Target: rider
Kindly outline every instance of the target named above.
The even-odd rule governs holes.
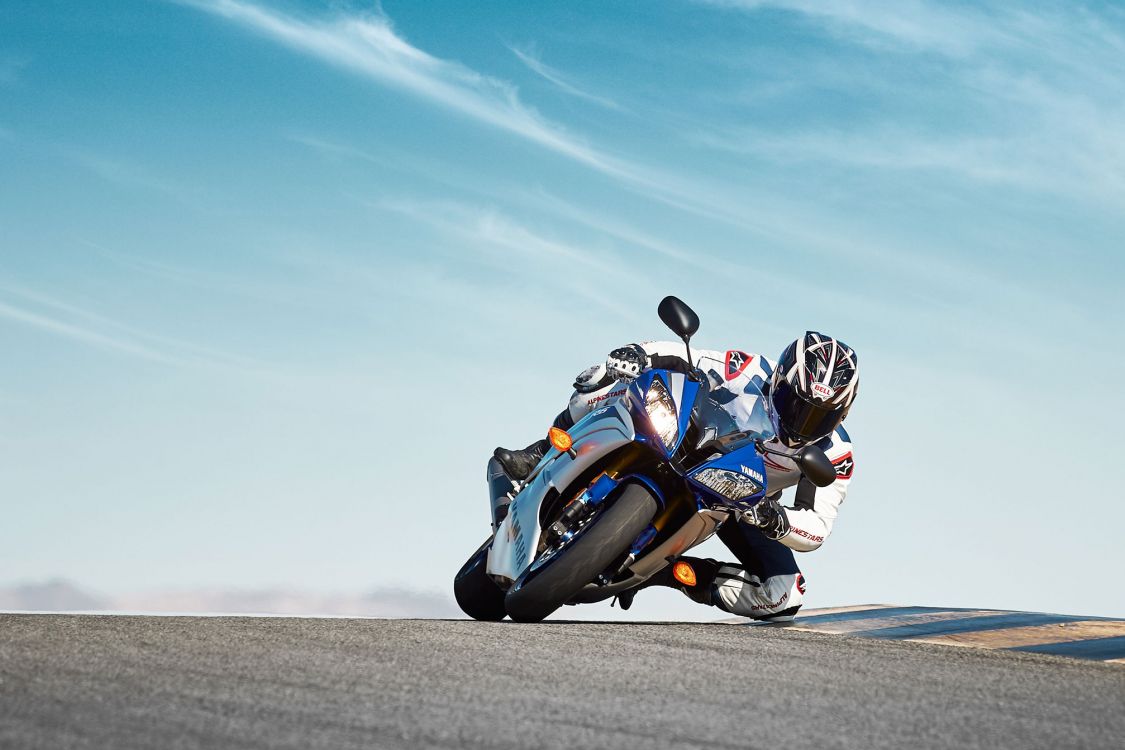
[[[790,621],[802,604],[807,586],[792,553],[817,550],[829,535],[854,473],[851,441],[841,424],[855,399],[858,383],[856,352],[837,339],[810,331],[787,347],[777,362],[741,351],[696,351],[693,365],[706,374],[715,388],[739,376],[749,377],[767,397],[767,408],[777,437],[765,445],[790,456],[809,443],[821,447],[837,471],[834,483],[819,488],[801,474],[795,462],[774,452],[763,455],[771,495],[743,514],[739,522],[722,524],[717,535],[740,562],[733,563],[683,556],[637,588],[660,585],[679,589],[695,601],[757,620]],[[565,430],[600,404],[624,394],[626,385],[647,368],[688,370],[681,342],[647,342],[614,349],[603,364],[596,365],[577,375],[569,407],[557,416],[554,425]],[[525,480],[546,452],[550,444],[542,439],[520,451],[497,448],[489,465],[496,524],[506,515],[505,494],[494,489],[510,479]],[[781,490],[796,486],[791,505],[780,505]],[[630,607],[636,588],[617,597],[623,608]]]

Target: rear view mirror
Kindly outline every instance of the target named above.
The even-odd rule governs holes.
[[[699,319],[695,312],[685,303],[674,296],[667,296],[660,303],[658,307],[658,314],[663,323],[685,342],[699,329]]]
[[[800,450],[793,457],[801,471],[813,484],[819,487],[825,487],[832,484],[837,477],[835,468],[822,449],[814,445],[808,445]]]

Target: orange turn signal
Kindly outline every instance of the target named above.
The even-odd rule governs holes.
[[[548,439],[552,446],[561,452],[566,452],[571,450],[573,444],[573,440],[567,432],[557,427],[550,427],[548,434]]]
[[[682,561],[677,561],[673,567],[673,577],[680,583],[686,586],[693,587],[697,584],[697,577],[695,571],[689,563]]]

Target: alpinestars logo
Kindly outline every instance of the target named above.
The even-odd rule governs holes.
[[[726,352],[725,365],[725,376],[726,380],[731,380],[741,374],[753,360],[753,356],[738,350],[730,350]]]
[[[850,479],[853,473],[854,461],[850,452],[843,456],[832,461],[832,463],[836,470],[837,479]]]
[[[618,397],[625,393],[626,389],[621,389],[603,394],[587,400],[587,406],[592,407],[597,404],[608,399]]]

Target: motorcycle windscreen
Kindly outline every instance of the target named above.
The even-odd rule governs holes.
[[[699,415],[703,432],[713,431],[714,435],[721,438],[736,433],[740,435],[739,444],[744,440],[771,440],[775,435],[766,405],[766,399],[756,383],[747,377],[723,383],[707,392],[705,403],[700,404]]]

